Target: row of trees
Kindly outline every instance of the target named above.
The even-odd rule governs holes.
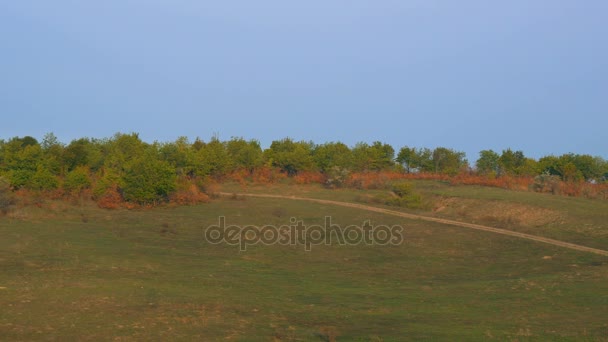
[[[117,134],[107,139],[80,138],[64,145],[52,134],[47,134],[41,142],[31,137],[16,137],[5,141],[0,139],[0,176],[14,189],[27,189],[39,191],[61,189],[67,193],[78,194],[88,190],[97,198],[109,193],[117,194],[127,201],[142,204],[163,201],[187,182],[198,181],[210,178],[219,179],[237,171],[251,174],[261,169],[277,170],[290,176],[305,172],[319,172],[329,177],[333,173],[392,171],[408,173],[435,173],[453,175],[465,170],[471,170],[463,152],[441,147],[435,149],[403,147],[397,153],[391,145],[379,142],[359,143],[352,147],[339,142],[319,144],[288,139],[273,141],[269,148],[263,149],[258,141],[239,138],[222,141],[215,137],[206,142],[199,139],[191,143],[186,137],[167,143],[146,143],[134,134]],[[473,170],[481,174],[496,178],[505,175],[536,175],[544,173],[559,176],[565,181],[585,180],[592,182],[604,182],[608,175],[608,163],[600,157],[570,154],[559,156],[549,156],[536,160],[524,156],[523,152],[506,150],[499,154],[489,149],[481,152]]]

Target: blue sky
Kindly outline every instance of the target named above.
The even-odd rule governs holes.
[[[352,145],[359,141],[384,141],[394,146],[447,147],[465,151],[469,160],[475,160],[482,149],[521,149],[530,157],[573,152],[608,157],[608,2],[603,0],[569,1],[556,0],[468,1],[399,0],[215,1],[167,0],[41,1],[0,1],[0,138],[29,135],[40,138],[47,132],[54,132],[64,143],[79,137],[108,137],[117,132],[139,132],[144,141],[171,141],[180,136],[208,138],[217,133],[223,140],[235,136],[259,139],[265,147],[273,140],[289,136],[297,140],[340,141]]]

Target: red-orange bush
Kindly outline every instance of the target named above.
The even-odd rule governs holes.
[[[278,182],[280,180],[287,178],[286,174],[281,172],[278,168],[274,168],[266,166],[264,166],[254,170],[252,177],[253,182],[257,183],[266,184]]]
[[[242,186],[244,186],[251,178],[251,174],[248,170],[244,169],[238,169],[229,174],[227,178],[230,180],[237,182]]]
[[[181,187],[170,196],[170,202],[181,205],[192,205],[200,203],[204,203],[209,202],[210,199],[208,195],[200,191],[198,187],[194,184],[190,184],[186,189]]]
[[[296,184],[306,184],[317,183],[322,184],[325,182],[326,178],[322,173],[318,172],[309,171],[305,171],[303,172],[299,172],[295,177],[294,175],[293,179]]]
[[[109,209],[116,209],[120,207],[125,203],[121,195],[118,191],[116,187],[110,187],[102,194],[101,194],[97,200],[97,203],[100,208]]]

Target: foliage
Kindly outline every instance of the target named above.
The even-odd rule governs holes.
[[[209,196],[203,192],[201,190],[198,186],[192,183],[189,179],[184,177],[180,177],[176,184],[176,189],[170,196],[171,202],[181,205],[192,205],[200,203],[205,203],[210,200]]]
[[[9,182],[4,178],[0,176],[0,212],[5,214],[12,205],[15,204],[15,198],[12,192]]]
[[[433,151],[427,148],[422,148],[418,149],[405,146],[399,152],[396,161],[402,165],[407,173],[414,172],[416,173],[421,172],[432,172],[433,169],[432,158]]]
[[[90,173],[88,167],[84,166],[80,166],[75,169],[69,172],[66,176],[63,185],[63,189],[67,192],[74,195],[79,194],[84,190],[90,188],[92,183],[89,175]]]
[[[293,176],[302,171],[312,171],[316,168],[312,154],[313,144],[309,142],[295,142],[289,138],[286,138],[281,140],[273,141],[269,149],[265,151],[265,158],[270,161],[272,165],[279,168],[290,176]]]
[[[251,173],[257,168],[263,165],[263,152],[259,142],[256,140],[247,141],[242,138],[233,138],[226,143],[226,148],[229,160],[232,160],[232,165],[233,169],[244,169]]]
[[[208,143],[203,143],[201,147],[196,151],[194,165],[195,165],[194,172],[195,175],[200,177],[213,176],[217,178],[220,178],[228,173],[232,168],[232,162],[227,151],[226,144],[220,141],[217,137],[213,137]]]
[[[536,192],[549,192],[555,194],[559,192],[560,179],[558,176],[552,175],[546,172],[540,175],[539,175],[534,178],[534,182],[532,185],[532,190]]]
[[[467,166],[468,163],[465,157],[465,153],[442,147],[438,147],[433,150],[432,157],[434,168],[434,173],[440,173],[452,175],[456,175],[462,168]]]
[[[371,145],[361,142],[355,145],[355,146],[352,150],[353,170],[363,172],[374,171],[389,170],[395,166],[394,155],[394,148],[390,145],[376,141]]]
[[[350,174],[349,170],[336,165],[330,169],[326,171],[326,175],[325,186],[329,188],[341,188],[345,185],[348,180]]]
[[[576,181],[583,180],[591,182],[601,182],[605,181],[605,175],[608,170],[608,162],[601,158],[588,155],[582,155],[569,153],[559,156],[546,156],[539,159],[538,164],[541,172],[546,173],[560,177],[564,181]]]
[[[485,175],[496,175],[500,172],[499,161],[500,156],[492,150],[480,150],[480,156],[476,162],[476,168],[479,173]]]
[[[32,176],[29,180],[28,184],[28,188],[30,189],[44,191],[57,189],[59,185],[59,182],[56,176],[52,174],[49,170],[43,167],[38,167],[36,172]]]
[[[124,198],[127,201],[139,204],[155,204],[161,202],[166,201],[176,187],[176,176],[174,168],[168,162],[158,159],[151,151],[131,163],[124,176],[124,184],[121,190]]]
[[[500,154],[491,150],[481,151],[474,170],[470,170],[464,153],[443,147],[433,149],[403,146],[395,157],[395,150],[391,145],[377,141],[370,144],[362,142],[350,147],[341,142],[330,142],[316,145],[312,142],[295,141],[290,138],[273,141],[269,148],[263,149],[258,141],[234,137],[224,142],[215,137],[206,142],[198,138],[192,143],[185,136],[168,143],[146,143],[135,133],[126,134],[118,133],[108,139],[79,138],[64,146],[53,133],[47,133],[41,142],[30,136],[0,140],[0,172],[15,190],[49,190],[62,188],[68,195],[91,189],[95,199],[99,200],[109,192],[115,192],[111,200],[145,204],[161,203],[171,198],[174,191],[189,192],[174,186],[174,180],[178,177],[198,186],[208,181],[233,180],[244,186],[249,182],[262,183],[275,183],[289,176],[296,184],[320,183],[330,188],[351,187],[362,189],[388,189],[395,179],[442,179],[454,184],[475,184],[522,190],[547,191],[545,185],[533,185],[535,176],[550,175],[559,178],[559,194],[603,198],[601,185],[608,181],[608,163],[604,158],[569,153],[559,156],[545,156],[537,160],[525,156],[523,152],[506,149]],[[149,184],[153,188],[141,190]]]
[[[414,187],[412,183],[404,182],[398,182],[393,185],[391,190],[394,196],[390,198],[386,201],[386,204],[396,206],[405,207],[413,209],[419,209],[424,207],[423,199],[421,194],[414,191]]]
[[[30,181],[36,172],[42,159],[42,151],[41,147],[36,140],[30,137],[21,138],[15,137],[2,145],[2,164],[0,168],[7,176],[8,180],[13,187],[18,188],[24,187],[30,183]]]
[[[329,142],[324,144],[315,146],[313,152],[313,158],[320,171],[325,173],[329,173],[336,168],[343,170],[351,169],[353,162],[353,158],[352,153],[348,146],[339,142]]]

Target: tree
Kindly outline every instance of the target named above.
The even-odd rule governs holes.
[[[41,147],[34,138],[29,137],[21,138],[16,137],[11,139],[3,145],[2,154],[3,163],[2,166],[2,171],[6,176],[11,185],[16,188],[20,188],[26,186],[30,181],[36,172],[41,161],[42,153]]]
[[[378,141],[376,141],[371,145],[361,142],[355,145],[355,146],[352,150],[353,165],[355,170],[364,172],[371,171],[377,171],[391,169],[395,166],[394,154],[394,150],[392,146],[388,144],[384,144]]]
[[[175,142],[160,144],[158,147],[161,159],[166,161],[176,169],[177,174],[190,176],[194,175],[195,163],[195,159],[194,155],[196,151],[194,150],[189,142],[187,137],[179,137]]]
[[[418,149],[405,146],[406,147],[401,148],[397,157],[396,161],[401,164],[408,173],[413,172],[433,172],[434,168],[432,157],[433,152],[427,148],[422,148]]]
[[[499,161],[500,157],[497,153],[492,150],[481,150],[479,159],[476,162],[476,168],[478,173],[485,175],[497,175],[499,172]]]
[[[59,181],[57,177],[49,170],[45,168],[41,165],[39,165],[35,173],[31,177],[26,184],[28,188],[35,190],[41,191],[52,190],[57,189],[59,185]]]
[[[558,157],[554,156],[543,156],[538,162],[539,168],[541,172],[545,172],[549,174],[558,176],[565,181],[575,181],[583,179],[587,181],[602,181],[606,168],[606,161],[599,157],[593,157],[589,155],[582,155],[569,153]]]
[[[256,140],[247,141],[242,138],[236,138],[234,137],[226,143],[226,147],[229,158],[232,162],[232,166],[234,170],[239,169],[244,169],[251,173],[255,170],[254,169],[263,165],[263,152],[259,142]]]
[[[88,167],[84,166],[80,166],[71,171],[66,175],[63,186],[64,190],[74,195],[80,194],[84,190],[90,188],[92,183],[89,174],[90,173]]]
[[[405,146],[400,149],[396,159],[397,162],[402,165],[407,173],[411,173],[415,169],[416,149]]]
[[[524,167],[526,162],[526,158],[522,151],[513,151],[509,148],[508,150],[503,150],[501,155],[499,159],[500,172],[501,174],[516,175],[522,175],[522,167]]]
[[[285,139],[273,141],[269,149],[264,152],[266,158],[273,166],[278,167],[289,175],[292,176],[302,171],[312,171],[315,167],[315,163],[312,155],[313,145],[311,142],[295,142],[289,138],[285,138]]]
[[[458,173],[462,167],[467,166],[467,161],[465,158],[465,153],[442,147],[438,147],[433,150],[432,158],[434,166],[434,173],[441,173],[453,175]]]
[[[44,167],[50,171],[53,175],[58,176],[62,174],[64,164],[62,159],[64,152],[64,147],[58,140],[56,136],[52,133],[47,133],[44,137],[41,146],[43,154],[42,157],[42,163]]]
[[[226,148],[226,144],[220,141],[217,137],[213,137],[209,142],[204,144],[196,153],[195,158],[195,174],[202,177],[209,176],[220,177],[227,174],[227,173],[232,167],[232,161]]]
[[[315,146],[313,152],[313,158],[320,171],[324,173],[332,172],[336,172],[336,170],[349,170],[352,166],[352,154],[350,148],[346,145],[340,142],[329,142],[324,144]]]
[[[120,181],[131,168],[134,161],[139,160],[143,157],[145,152],[149,145],[140,140],[139,136],[135,133],[129,134],[124,134],[118,133],[105,144],[106,153],[106,157],[104,158],[103,171],[102,173],[107,173],[115,175],[118,179]]]
[[[176,187],[177,177],[175,173],[175,169],[166,161],[160,160],[155,150],[151,148],[146,153],[135,160],[125,172],[123,185],[121,189],[125,200],[140,204],[154,204],[167,200],[170,194]]]

